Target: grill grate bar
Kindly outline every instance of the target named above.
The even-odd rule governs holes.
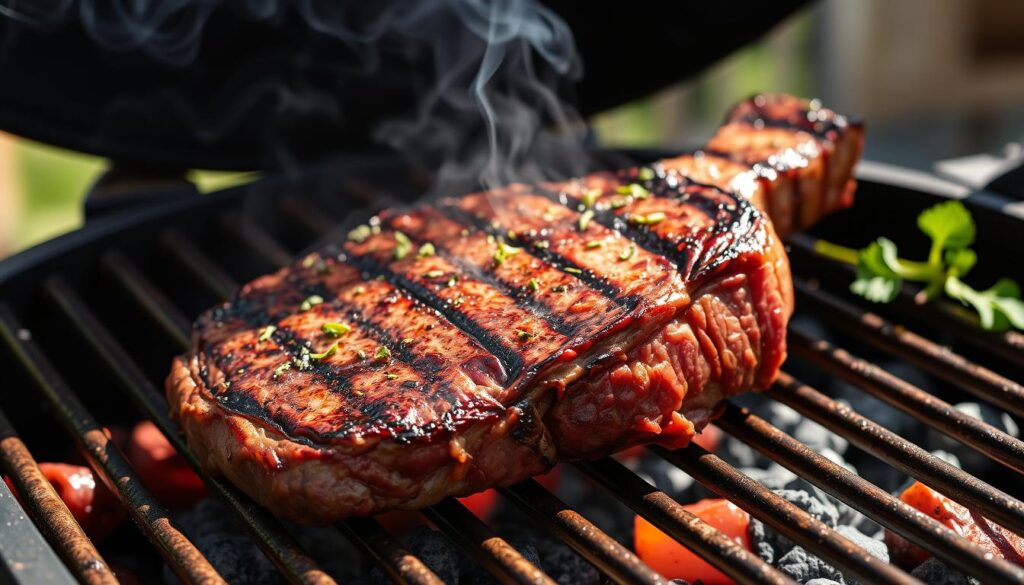
[[[728,404],[722,417],[716,420],[715,424],[738,439],[878,522],[968,574],[992,582],[1024,581],[1024,569],[1002,559],[991,559],[988,552],[959,535],[949,528],[898,499],[889,493],[828,459],[760,417],[732,404]]]
[[[850,441],[860,448],[874,455],[894,467],[968,507],[978,509],[983,515],[1007,528],[1019,532],[1024,524],[1024,503],[966,472],[942,460],[856,412],[848,406],[834,401],[823,394],[783,372],[772,389],[773,397]]]
[[[276,268],[285,266],[291,262],[293,256],[260,227],[249,220],[232,213],[227,213],[222,218],[222,222],[227,232],[260,258],[264,259],[268,264]]]
[[[982,400],[987,400],[1020,417],[1024,417],[1024,386],[965,358],[915,333],[890,323],[874,313],[862,311],[857,307],[799,278],[794,278],[794,287],[801,307],[811,309],[816,315],[845,330],[869,339],[874,345],[958,385]]]
[[[124,456],[108,438],[102,428],[81,403],[43,353],[27,335],[19,334],[23,330],[13,313],[6,305],[0,305],[0,335],[37,384],[62,424],[73,437],[93,467],[122,502],[142,532],[156,547],[180,579],[187,583],[224,583],[223,578],[172,521],[166,509],[156,501],[140,480]]]
[[[718,457],[692,443],[688,448],[673,451],[657,446],[649,447],[653,452],[681,469],[708,488],[731,501],[781,534],[802,546],[809,552],[867,583],[882,583],[919,584],[919,581],[895,566],[873,556],[861,547],[750,477],[739,471]]]
[[[659,585],[667,585],[667,581],[644,563],[634,554],[602,531],[595,525],[531,479],[513,486],[498,489],[503,495],[529,514],[538,523],[555,534],[606,575],[619,583],[643,583]]]
[[[631,509],[730,577],[741,583],[767,583],[779,585],[794,583],[790,578],[776,569],[752,552],[747,550],[724,534],[686,510],[679,503],[663,492],[659,491],[613,459],[576,462],[575,467]]]
[[[1024,442],[996,428],[957,410],[951,405],[886,371],[871,362],[855,357],[842,348],[838,348],[823,340],[813,338],[796,327],[789,328],[788,344],[794,354],[808,360],[824,370],[855,384],[873,396],[893,406],[933,428],[972,447],[979,452],[1020,473],[1024,473]]]
[[[0,412],[0,468],[10,479],[21,499],[27,505],[50,544],[56,548],[58,553],[78,580],[89,585],[111,585],[119,583],[110,568],[44,475],[27,447],[18,436],[13,426],[1,410]]]
[[[221,298],[227,298],[233,293],[237,285],[231,277],[199,250],[191,241],[176,230],[170,229],[165,231],[160,240],[163,251],[176,261],[188,272],[193,275],[203,287]]]
[[[90,309],[66,283],[57,277],[48,280],[45,288],[49,297],[119,380],[123,388],[139,410],[153,421],[176,450],[200,476],[208,487],[230,508],[245,526],[267,556],[291,583],[329,585],[335,583],[299,546],[279,522],[231,485],[204,473],[198,460],[180,435],[178,427],[167,414],[167,404],[164,398]]]
[[[513,547],[497,535],[471,512],[453,498],[448,498],[439,503],[421,510],[424,515],[450,538],[457,543],[503,583],[556,585],[554,581],[524,557]]]
[[[395,583],[406,585],[443,585],[443,581],[420,560],[395,541],[376,519],[353,517],[337,525],[350,541],[356,544],[365,555]]]
[[[999,333],[984,331],[978,325],[977,318],[954,304],[945,302],[927,302],[922,304],[915,299],[916,292],[908,285],[904,285],[891,305],[900,315],[917,319],[928,325],[952,322],[956,326],[945,328],[957,337],[1010,363],[1024,367],[1024,334],[1013,331]],[[849,283],[855,274],[855,268],[823,257],[814,250],[816,239],[805,234],[797,233],[790,236],[787,240],[788,248],[802,258],[810,260],[818,266],[824,267],[834,274],[841,274]]]
[[[110,251],[103,258],[104,266],[124,290],[139,302],[140,306],[152,317],[160,328],[179,345],[187,347],[190,327],[190,321],[167,299],[165,295],[148,280],[126,255],[118,251]]]

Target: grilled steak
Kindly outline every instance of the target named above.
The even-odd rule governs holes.
[[[557,459],[597,457],[636,443],[654,442],[681,448],[712,418],[725,397],[771,384],[785,356],[785,328],[793,303],[787,258],[770,222],[752,201],[732,188],[736,176],[704,182],[688,176],[709,170],[678,159],[647,167],[534,186],[518,185],[381,215],[340,241],[246,285],[232,300],[205,313],[196,321],[190,353],[175,360],[167,385],[171,410],[206,467],[221,473],[280,516],[319,523],[396,508],[416,508],[495,485],[508,485],[547,470]],[[844,141],[846,126],[831,135],[806,132],[807,102],[787,100],[801,120],[773,117],[771,127],[790,139],[779,143],[784,150],[809,139],[819,147],[790,177],[802,183],[804,170],[826,168],[813,161]],[[749,121],[761,102],[740,106],[719,135],[722,161],[748,161],[765,153],[755,135],[766,130]],[[755,179],[761,204],[779,181],[761,171]],[[817,193],[801,187],[800,202],[831,197],[820,180]]]

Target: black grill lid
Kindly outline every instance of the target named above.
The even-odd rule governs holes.
[[[96,42],[95,23],[119,20],[118,15],[97,10],[135,10],[157,12],[169,3],[24,2],[0,0],[0,128],[26,137],[127,162],[182,168],[273,168],[293,159],[309,159],[373,147],[370,132],[376,121],[411,111],[424,90],[424,72],[430,72],[429,53],[384,55],[371,74],[339,70],[339,63],[360,62],[350,45],[312,29],[299,12],[321,10],[314,1],[288,3],[261,15],[247,2],[245,10],[226,3],[190,2],[160,22],[179,32],[203,21],[197,43],[166,41],[157,52],[131,49],[130,35],[104,29],[102,46]],[[643,0],[622,4],[549,0],[546,4],[566,21],[574,34],[586,73],[571,92],[581,113],[590,114],[636,98],[691,75],[763,33],[808,1],[798,0],[756,3],[739,0],[708,2],[666,2]],[[384,3],[354,3],[380,10]],[[359,19],[361,7],[345,18]],[[29,19],[10,16],[27,12]]]

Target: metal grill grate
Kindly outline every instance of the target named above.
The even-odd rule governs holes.
[[[191,310],[211,299],[225,299],[239,284],[224,259],[247,258],[258,272],[282,266],[301,248],[331,230],[341,218],[330,217],[301,197],[274,198],[270,214],[287,228],[275,234],[227,205],[199,236],[183,225],[161,225],[149,240],[163,276],[158,285],[125,248],[97,250],[97,268],[85,265],[86,282],[51,273],[21,306],[31,305],[78,339],[117,389],[123,391],[140,416],[151,419],[249,532],[250,536],[290,583],[334,583],[283,525],[227,482],[204,475],[167,414],[160,381],[138,363],[140,348],[126,349],[114,324],[89,299],[113,290],[146,319],[159,348],[186,349]],[[8,392],[37,392],[62,428],[87,455],[90,464],[114,490],[147,540],[184,582],[216,583],[223,580],[150,493],[79,397],[83,388],[59,369],[61,357],[28,334],[13,302],[0,306],[0,336],[17,365],[30,379],[32,388],[7,388]],[[717,424],[729,434],[943,560],[985,582],[1024,582],[1024,569],[996,558],[879,488],[819,454],[757,415],[730,403]],[[769,396],[828,428],[870,454],[1019,533],[1024,524],[1024,502],[943,461],[784,372]],[[909,574],[868,554],[864,549],[712,454],[695,445],[676,452],[653,446],[652,451],[849,576],[867,583],[917,583]],[[995,460],[1013,472],[1024,473],[1024,442],[959,412],[949,404],[841,348],[793,327],[789,339],[792,353]],[[1023,386],[832,294],[813,281],[797,276],[795,282],[800,308],[822,318],[843,331],[946,379],[968,392],[1016,415],[1024,415]],[[575,468],[614,497],[740,583],[792,583],[788,577],[684,509],[668,495],[652,487],[614,459],[577,463]],[[34,458],[7,419],[0,414],[0,469],[10,476],[54,549],[82,582],[116,583],[113,574],[41,476]],[[632,553],[533,480],[500,491],[502,495],[617,583],[667,583]],[[458,502],[450,499],[421,513],[503,583],[552,583],[551,579]],[[336,526],[387,576],[400,583],[440,583],[439,577],[406,550],[374,519],[360,518]],[[1017,335],[989,336],[964,327],[963,340],[1019,366],[1024,360]],[[936,307],[913,307],[929,323],[961,318]],[[793,238],[793,253],[817,264],[808,236]],[[191,287],[202,291],[202,302],[179,293]],[[150,358],[167,362],[171,354],[162,351]],[[844,269],[824,265],[818,276]],[[171,279],[185,283],[177,288],[162,286]]]

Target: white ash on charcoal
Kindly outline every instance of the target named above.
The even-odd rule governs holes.
[[[809,583],[820,579],[845,585],[856,583],[843,576],[839,570],[805,550],[760,521],[752,517],[749,532],[752,548],[760,557],[800,583]],[[881,531],[877,537],[869,536],[853,525],[841,522],[844,514],[831,500],[819,497],[802,490],[781,489],[775,491],[779,495],[859,545],[873,555],[888,563],[889,558],[887,546],[881,540]]]
[[[987,472],[998,466],[998,463],[973,449],[939,432],[929,428],[926,443],[928,448],[946,451],[955,455],[962,463],[965,469],[975,475]],[[1011,416],[996,407],[976,402],[963,402],[955,405],[956,410],[982,421],[1014,437],[1019,437],[1019,430],[1018,426]]]

